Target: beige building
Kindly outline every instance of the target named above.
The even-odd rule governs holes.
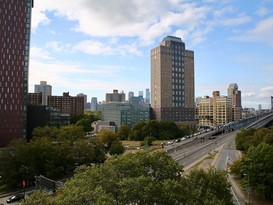
[[[176,122],[184,122],[195,123],[194,84],[194,52],[185,49],[185,43],[179,38],[167,35],[159,45],[151,50],[151,106],[153,113],[153,118],[157,120],[168,120]]]
[[[214,91],[213,93],[213,97],[206,96],[200,99],[198,106],[198,111],[199,125],[200,127],[207,126],[217,126],[225,124],[232,121],[232,105],[231,98],[230,98],[226,96],[220,96],[220,92],[218,91]]]

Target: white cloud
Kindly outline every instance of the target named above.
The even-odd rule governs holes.
[[[243,13],[239,14],[237,17],[233,18],[228,18],[222,21],[222,24],[226,26],[235,26],[247,23],[251,21],[251,17]]]
[[[231,40],[246,41],[252,41],[268,43],[271,45],[273,45],[273,40],[272,36],[273,32],[273,16],[269,17],[269,18],[262,20],[256,24],[255,28],[252,29],[245,32],[241,35],[230,38]]]
[[[249,92],[247,93],[242,93],[242,97],[248,98],[249,96],[251,98],[255,96],[256,94],[257,93]]]
[[[205,20],[209,12],[208,8],[204,6],[198,6],[194,3],[187,3],[183,1],[176,1],[172,0],[168,1],[162,0],[152,0],[148,1],[144,0],[119,0],[115,1],[101,0],[80,0],[76,1],[72,0],[59,0],[57,1],[52,0],[40,1],[35,4],[33,18],[37,22],[32,26],[36,29],[40,22],[41,26],[45,21],[49,24],[49,19],[45,15],[49,12],[75,22],[74,31],[81,32],[93,37],[100,36],[113,38],[122,36],[131,37],[137,37],[142,45],[147,45],[153,43],[154,39],[173,31],[173,27],[183,27],[183,29],[192,31],[201,23]]]
[[[32,59],[47,60],[54,59],[50,56],[49,52],[46,51],[38,47],[34,46],[33,45],[30,49],[30,56]]]
[[[34,32],[34,34],[39,25],[45,25],[50,24],[50,19],[45,15],[44,11],[39,10],[35,9],[33,9],[32,12],[32,20],[31,24],[32,28],[32,32]]]
[[[75,50],[79,51],[92,55],[112,55],[114,54],[114,50],[108,45],[97,41],[96,41],[87,40],[80,42],[75,46],[74,47]]]
[[[141,55],[141,51],[139,51],[138,47],[135,43],[131,44],[123,44],[119,45],[116,41],[112,41],[112,39],[110,42],[104,43],[98,41],[84,40],[86,41],[82,41],[75,45],[73,49],[77,51],[83,52],[92,55],[123,55],[130,54],[137,55]]]
[[[60,53],[61,52],[70,52],[71,46],[70,44],[63,44],[62,42],[56,41],[50,41],[46,43],[46,48],[50,48],[49,49]]]
[[[261,7],[257,9],[256,14],[261,17],[262,17],[268,14],[269,13],[268,9],[264,7]]]

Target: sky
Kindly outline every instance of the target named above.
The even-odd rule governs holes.
[[[260,103],[263,109],[268,109],[270,105],[270,96],[273,96],[273,0],[141,0],[34,0],[34,7],[32,11],[32,26],[29,71],[29,92],[34,92],[34,85],[40,84],[40,81],[46,81],[52,88],[52,95],[60,95],[64,92],[69,92],[72,97],[80,93],[86,94],[90,103],[92,97],[97,97],[99,101],[105,100],[105,93],[112,93],[114,89],[125,92],[127,98],[129,91],[133,91],[137,97],[138,92],[150,88],[150,50],[159,45],[163,38],[170,35],[180,37],[186,45],[186,49],[194,51],[195,75],[195,97],[212,96],[212,92],[217,90],[226,97],[229,84],[236,82],[242,93],[242,108],[257,108]]]

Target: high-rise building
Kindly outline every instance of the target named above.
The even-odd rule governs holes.
[[[238,90],[238,85],[235,83],[233,83],[229,85],[228,92],[228,97],[231,98],[232,104],[232,121],[236,121],[241,119],[242,118],[242,114],[241,97],[241,92],[242,91]]]
[[[150,91],[147,87],[146,91],[145,102],[146,104],[150,104]]]
[[[40,81],[40,85],[35,85],[34,89],[34,93],[42,93],[42,105],[47,105],[47,97],[50,96],[51,96],[52,92],[52,87],[51,85],[47,85],[47,81]]]
[[[185,49],[185,44],[180,38],[167,35],[159,45],[151,50],[151,105],[153,112],[153,118],[157,120],[168,120],[176,122],[187,122],[191,124],[195,124],[194,83],[194,52]]]
[[[139,91],[139,96],[138,96],[140,103],[144,103],[144,96],[143,91]]]
[[[92,97],[91,99],[91,103],[90,107],[91,111],[95,111],[98,110],[98,106],[97,97]]]
[[[26,139],[27,135],[26,127],[27,121],[27,105],[28,83],[29,50],[30,46],[31,20],[31,13],[33,5],[33,0],[0,0],[0,68],[1,66],[0,73],[0,147],[6,146],[11,140],[21,138]]]
[[[113,90],[113,93],[106,93],[106,103],[113,102],[125,102],[125,93],[123,91],[120,93],[119,94],[118,90]]]
[[[132,96],[133,98],[134,96],[134,92],[130,91],[128,94],[128,102]]]
[[[78,95],[77,93],[77,97],[83,97],[84,99],[84,110],[90,110],[90,106],[87,101],[87,95],[83,93],[79,93]]]

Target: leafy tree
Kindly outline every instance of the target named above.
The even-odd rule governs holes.
[[[148,136],[153,137],[156,139],[162,139],[160,140],[167,139],[175,139],[183,136],[183,132],[182,131],[174,122],[168,121],[160,121],[152,120],[150,121],[141,121],[137,123],[133,126],[129,135],[129,139],[134,140],[142,141]]]
[[[59,133],[57,141],[58,139],[60,142],[64,140],[68,140],[72,142],[80,139],[84,139],[85,133],[82,126],[68,125],[66,126],[62,126]]]
[[[96,113],[91,112],[87,114],[84,114],[81,119],[77,119],[79,120],[74,124],[77,126],[82,126],[84,131],[84,132],[88,132],[93,130],[93,128],[91,126],[93,122],[99,120],[100,118],[100,116]]]
[[[119,140],[127,140],[130,132],[130,128],[126,125],[125,126],[124,124],[120,126],[118,130],[117,135]]]
[[[117,140],[117,136],[111,131],[107,129],[105,129],[101,131],[97,136],[98,141],[105,145],[105,147],[108,151],[109,150],[113,142]]]
[[[141,152],[136,154],[131,154],[114,157],[109,158],[105,163],[99,166],[82,166],[78,168],[73,178],[69,179],[59,191],[60,194],[52,198],[48,198],[48,203],[56,205],[71,204],[77,205],[88,204],[103,204],[107,205],[117,204],[168,205],[194,204],[199,205],[220,205],[232,205],[229,187],[225,173],[221,171],[211,170],[207,173],[202,170],[196,170],[185,176],[181,175],[182,171],[182,166],[178,164],[169,156],[162,152],[155,152],[148,154]],[[36,204],[34,200],[32,204]]]
[[[117,140],[113,141],[109,150],[109,153],[112,155],[119,155],[124,153],[125,149],[121,142]]]
[[[24,142],[22,140],[18,141],[15,141],[11,142],[11,145],[6,147],[6,148],[1,150],[0,155],[0,167],[1,179],[0,181],[1,185],[4,185],[8,187],[12,187],[16,186],[18,182],[22,180],[21,168],[22,164],[20,161],[20,151],[18,150]]]
[[[235,142],[236,144],[236,148],[239,150],[245,150],[245,151],[250,147],[251,143],[251,137],[254,133],[256,130],[253,128],[249,129],[244,129],[239,132],[236,136]]]
[[[230,167],[231,174],[234,174],[238,176],[241,176],[241,160],[241,159],[234,162],[233,163]]]
[[[152,137],[148,136],[150,137],[146,137],[143,142],[143,145],[147,145],[151,146],[153,142],[155,139],[156,138]]]
[[[225,171],[217,171],[216,169],[212,168],[207,171],[206,173],[204,170],[195,170],[191,171],[189,175],[187,176],[188,182],[188,188],[192,195],[191,199],[189,204],[198,204],[202,205],[213,204],[224,204],[233,205],[232,198],[230,190],[230,185],[227,180],[226,173]]]
[[[24,180],[29,184],[34,183],[34,175],[43,175],[50,178],[55,179],[71,174],[77,165],[88,164],[95,163],[95,164],[104,162],[106,158],[104,145],[97,140],[85,139],[77,139],[81,136],[72,137],[68,135],[74,136],[74,132],[70,130],[71,126],[66,130],[67,126],[63,132],[68,134],[63,137],[50,137],[41,135],[32,139],[28,142],[21,140],[16,140],[11,143],[4,149],[0,151],[0,172],[2,177],[0,184],[9,187],[15,187]],[[80,131],[80,127],[76,127],[76,131]],[[43,133],[43,129],[39,129],[39,133]],[[50,132],[48,128],[45,128],[46,130]],[[76,141],[70,141],[70,139],[74,140]],[[63,140],[57,140],[61,138]]]
[[[33,137],[34,138],[48,137],[52,139],[57,139],[57,137],[59,134],[60,130],[58,128],[46,126],[44,127],[40,127],[34,128],[33,133],[32,131]]]
[[[50,203],[50,197],[47,192],[42,191],[38,190],[40,191],[36,191],[30,196],[32,197],[27,197],[23,203],[25,205],[34,205],[32,204],[39,205],[53,205],[51,201]]]
[[[182,133],[181,131],[175,123],[170,121],[160,121],[159,124],[160,129],[159,130],[159,134],[160,138],[158,139],[175,139],[181,137],[182,137]]]
[[[242,183],[246,188],[249,184],[252,187],[257,195],[263,198],[270,198],[272,197],[273,189],[273,172],[272,174],[273,166],[273,146],[264,143],[260,143],[257,147],[252,146],[249,149],[245,157],[242,159],[241,164],[241,176],[245,176],[242,181]]]
[[[146,124],[144,121],[140,121],[134,125],[131,129],[129,136],[129,139],[135,141],[133,140],[140,141],[144,140],[144,138],[148,135],[146,134],[144,135],[143,133],[144,129],[142,128],[144,128]]]

